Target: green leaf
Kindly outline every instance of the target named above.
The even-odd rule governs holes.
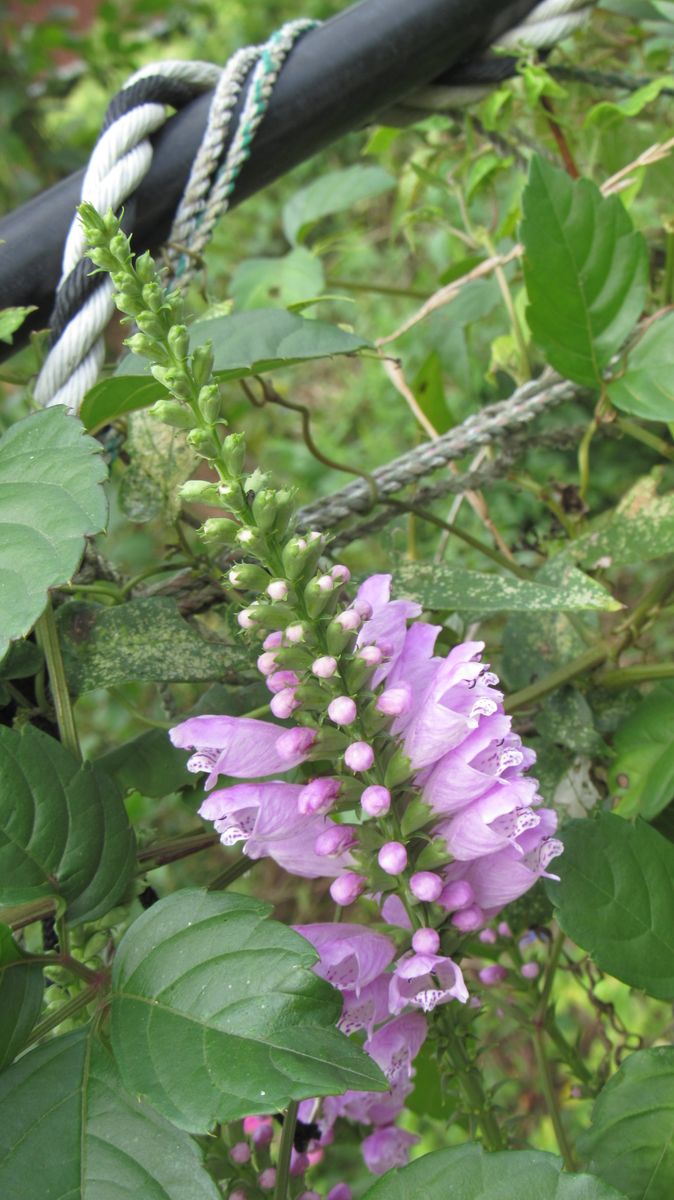
[[[561,586],[519,579],[515,576],[503,576],[464,569],[451,564],[414,563],[396,566],[394,573],[394,585],[398,593],[416,600],[426,608],[438,610],[453,609],[478,611],[484,613],[505,611],[548,612],[589,610],[614,611],[621,607],[605,589],[577,570],[567,571]]]
[[[644,419],[668,422],[674,422],[674,313],[669,313],[649,326],[629,354],[626,367],[623,372],[609,383],[607,389],[610,400],[621,411]]]
[[[591,569],[598,567],[612,567],[642,562],[674,552],[674,492],[661,495],[657,491],[662,475],[662,470],[656,467],[650,475],[640,479],[624,495],[617,506],[605,517],[600,518],[586,533],[582,534],[569,545],[566,553],[581,565]]]
[[[553,743],[567,748],[580,754],[607,756],[608,748],[594,727],[594,723],[592,711],[585,697],[576,689],[569,686],[560,689],[547,698],[543,707],[537,717],[536,726],[539,734]]]
[[[568,379],[593,387],[601,387],[603,370],[631,332],[643,308],[647,288],[648,262],[645,240],[634,229],[625,208],[616,196],[604,198],[595,184],[586,179],[572,181],[566,173],[535,156],[523,200],[524,219],[520,233],[525,247],[524,271],[530,304],[526,315],[534,338],[552,366]]]
[[[287,202],[283,210],[283,226],[286,237],[291,244],[303,241],[310,228],[325,217],[350,208],[359,201],[374,197],[392,189],[395,185],[395,179],[379,166],[357,165],[326,173],[298,192]]]
[[[674,77],[665,75],[652,80],[643,86],[637,89],[618,102],[603,101],[593,106],[588,113],[584,122],[585,127],[596,125],[606,128],[638,115],[650,104],[658,99],[663,89],[671,89],[674,85]]]
[[[175,600],[168,597],[149,597],[114,606],[106,606],[75,601],[67,602],[58,609],[57,618],[66,675],[70,691],[75,695],[100,687],[111,687],[129,681],[159,682],[236,681],[239,673],[251,665],[247,649],[216,640],[206,640],[195,625],[182,618]]]
[[[9,650],[0,662],[0,680],[10,679],[8,680],[27,678],[35,675],[44,664],[44,657],[41,650],[33,641],[19,641],[11,644]]]
[[[186,889],[159,902],[139,918],[123,937],[114,960],[111,1029],[113,1051],[126,1086],[182,1128],[205,1133],[217,1122],[230,1121],[251,1114],[282,1110],[291,1100],[355,1090],[382,1090],[385,1081],[373,1061],[334,1028],[342,1006],[339,994],[309,969],[318,958],[313,948],[290,929],[268,919],[270,907],[245,896]]]
[[[247,259],[240,263],[232,277],[229,290],[237,309],[258,309],[274,303],[286,307],[308,300],[321,294],[326,289],[323,269],[320,259],[304,247],[297,246],[282,257],[272,257]]]
[[[203,1167],[201,1151],[192,1138],[169,1124],[152,1109],[125,1092],[110,1054],[85,1029],[49,1041],[29,1053],[0,1077],[0,1193],[9,1200],[113,1200],[216,1200],[221,1194]]]
[[[555,870],[561,881],[547,884],[562,929],[580,946],[591,953],[598,966],[611,975],[660,999],[674,999],[674,846],[640,818],[633,824],[614,814],[604,812],[595,819],[573,821],[561,831],[564,854],[555,861]]]
[[[220,381],[238,379],[321,358],[354,353],[368,346],[368,342],[356,335],[322,321],[307,319],[279,308],[253,310],[196,322],[190,328],[190,344],[193,348],[210,340],[213,345],[215,374]],[[88,429],[95,429],[124,413],[148,406],[166,392],[149,374],[149,363],[130,353],[122,361],[114,377],[100,382],[88,394],[82,406],[81,415]]]
[[[14,941],[10,929],[4,925],[0,925],[0,1070],[4,1069],[24,1047],[41,1009],[43,992],[43,980],[42,969],[39,965],[22,962],[24,954]]]
[[[388,1172],[366,1192],[364,1200],[446,1200],[622,1200],[621,1194],[598,1179],[588,1175],[561,1174],[563,1162],[552,1154],[527,1150],[487,1153],[473,1142],[461,1146],[428,1154],[418,1159],[405,1168]]]
[[[119,790],[114,782],[88,764],[81,764],[56,740],[28,725],[19,732],[0,726],[0,906],[21,904],[46,896],[62,896],[67,902],[67,914],[71,922],[92,920],[107,912],[122,897],[135,865],[135,845]]]
[[[184,751],[177,749],[171,745],[167,732],[160,729],[150,729],[99,757],[94,764],[112,778],[125,790],[136,789],[148,798],[161,798],[189,784],[194,784],[194,776],[187,771]]]
[[[615,733],[614,742],[616,755],[609,774],[609,783],[620,814],[625,817],[641,816],[646,820],[653,820],[674,798],[674,682],[666,682],[653,689],[627,718]]]
[[[119,492],[119,503],[123,513],[133,522],[142,523],[160,515],[166,523],[174,523],[180,513],[182,501],[177,490],[191,475],[198,460],[194,451],[187,442],[184,431],[169,427],[147,412],[137,412],[130,416],[127,427],[126,446],[130,462],[122,477]]]
[[[35,311],[37,306],[31,304],[30,306],[12,307],[0,311],[0,340],[10,345],[13,340],[13,335],[21,326],[24,322],[26,318],[31,312]]]
[[[674,1192],[674,1046],[664,1046],[634,1052],[625,1060],[600,1093],[593,1107],[591,1128],[580,1138],[578,1149],[589,1170],[610,1184],[617,1185],[630,1200],[670,1200]]]
[[[85,536],[102,530],[106,520],[106,500],[100,485],[107,472],[99,453],[101,448],[92,438],[82,436],[82,424],[60,405],[34,413],[14,425],[0,439],[0,658],[4,656],[10,641],[26,634],[44,610],[49,588],[68,582],[76,569],[83,553]]]

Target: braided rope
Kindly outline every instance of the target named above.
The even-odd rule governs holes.
[[[550,410],[579,394],[576,386],[548,369],[539,379],[528,382],[516,390],[508,399],[486,407],[434,441],[424,443],[391,462],[373,471],[371,477],[377,487],[378,499],[374,498],[367,482],[361,479],[354,480],[338,491],[301,509],[298,515],[300,527],[321,530],[331,528],[346,518],[367,513],[378,503],[421,478],[472,452],[479,447],[511,438],[545,410]],[[443,492],[458,492],[476,487],[473,479],[466,485],[466,477],[455,476],[446,482]]]

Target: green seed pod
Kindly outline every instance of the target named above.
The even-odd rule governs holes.
[[[172,428],[185,429],[191,429],[194,423],[194,417],[191,411],[176,400],[160,399],[149,410],[151,414]]]
[[[246,451],[246,439],[244,433],[235,433],[227,436],[224,440],[222,448],[223,459],[228,472],[233,479],[238,479],[242,472],[244,464]]]

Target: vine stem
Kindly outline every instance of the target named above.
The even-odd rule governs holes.
[[[277,1163],[273,1200],[286,1200],[288,1190],[291,1156],[292,1152],[299,1105],[298,1101],[291,1101],[287,1108],[284,1119]]]
[[[65,671],[51,599],[48,599],[46,607],[35,627],[36,636],[45,656],[61,743],[79,760],[83,759],[75,723],[73,707],[66,680]]]
[[[545,1104],[552,1123],[559,1150],[567,1170],[572,1172],[577,1169],[573,1152],[564,1127],[551,1063],[546,1053],[545,1034],[546,1024],[555,975],[563,948],[565,937],[563,931],[559,930],[555,938],[545,972],[533,1021],[533,1036],[535,1053]]]
[[[143,873],[202,851],[219,843],[219,835],[215,833],[207,833],[202,830],[195,833],[175,838],[143,848],[137,855],[137,861]]]
[[[470,1058],[449,1014],[444,1014],[441,1026],[443,1036],[445,1052],[458,1082],[470,1115],[475,1119],[480,1129],[485,1148],[490,1151],[506,1150],[506,1143],[492,1107],[483,1087],[481,1078]]]

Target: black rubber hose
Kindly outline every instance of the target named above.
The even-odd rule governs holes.
[[[256,136],[251,157],[239,178],[233,200],[237,204],[350,130],[360,127],[419,87],[474,56],[505,30],[516,25],[536,6],[537,0],[364,0],[306,34],[290,55],[275,89],[268,112]],[[34,305],[38,307],[16,336],[14,348],[4,347],[0,358],[12,352],[32,330],[47,326],[52,311],[64,241],[80,196],[81,170],[38,196],[0,221],[0,308],[17,305]],[[156,249],[167,235],[205,127],[211,96],[210,92],[192,101],[174,115],[156,137],[153,164],[128,207],[132,213],[135,249]]]

